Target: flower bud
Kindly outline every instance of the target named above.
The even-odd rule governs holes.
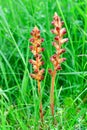
[[[41,61],[42,55],[41,54],[38,54],[38,57]]]
[[[40,44],[38,42],[37,47],[40,47]]]
[[[55,47],[58,51],[60,47],[59,46],[56,42],[54,42],[52,43],[54,47]]]
[[[44,65],[44,61],[43,62],[42,60],[41,65]]]
[[[34,49],[31,50],[34,56],[37,55],[36,50],[32,50]]]
[[[40,78],[40,81],[44,79],[44,78],[43,74]]]
[[[52,56],[55,60],[57,57],[57,55],[55,54]]]
[[[62,69],[60,65],[58,65],[56,69],[57,71]]]
[[[53,62],[54,60],[53,56],[52,58],[51,56],[50,61]]]
[[[60,54],[61,54],[65,52],[67,50],[63,49],[59,49],[61,50],[57,53]]]
[[[35,65],[36,63],[36,61],[31,59],[29,61],[30,63]]]
[[[52,45],[55,46],[57,45],[56,42],[53,42]]]
[[[35,69],[34,72],[37,73],[38,73],[38,69]]]
[[[33,43],[34,42],[34,38],[30,38],[30,42]]]
[[[61,44],[62,44],[68,41],[68,38],[65,38],[61,40]]]
[[[44,73],[44,69],[41,69],[39,72],[40,76],[41,75]]]
[[[66,59],[67,58],[61,58],[57,61],[60,63],[64,62]]]
[[[41,42],[44,42],[44,38],[41,38]]]
[[[59,36],[56,36],[55,39],[57,41],[59,41]]]
[[[29,33],[32,35],[33,35],[33,32]]]
[[[60,31],[60,35],[62,36],[66,33],[66,29],[64,28],[63,27]]]
[[[54,21],[52,21],[51,24],[54,25]]]
[[[60,28],[58,27],[56,27],[57,32],[59,32]]]
[[[33,65],[33,69],[36,70],[38,70],[37,65]]]
[[[52,76],[52,70],[50,69],[48,69],[48,71]]]
[[[33,50],[33,46],[31,46],[29,47],[31,51]]]
[[[30,74],[31,77],[35,79],[36,77],[36,75],[34,74]]]
[[[64,21],[61,21],[62,26],[64,23]]]
[[[42,52],[43,51],[46,49],[42,48]]]

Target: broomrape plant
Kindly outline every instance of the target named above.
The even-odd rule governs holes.
[[[40,53],[45,50],[43,49],[45,48],[41,48],[41,44],[44,40],[44,39],[40,37],[40,29],[39,31],[38,27],[35,26],[31,33],[32,37],[31,39],[30,37],[30,41],[32,44],[32,46],[30,46],[30,49],[33,54],[35,59],[33,59],[35,60],[31,59],[28,61],[33,65],[34,73],[32,74],[30,74],[32,78],[36,79],[37,80],[38,88],[38,92],[40,99],[41,97],[41,87],[40,89],[41,85],[41,80],[45,79],[44,78],[43,73],[44,73],[44,69],[40,69],[41,67],[44,63],[42,60],[42,57]],[[40,100],[40,117],[43,122],[43,115],[42,104],[42,100]]]
[[[55,28],[51,30],[53,34],[55,34],[53,45],[55,47],[56,51],[54,55],[53,56],[52,55],[50,59],[53,65],[53,70],[51,69],[48,70],[50,74],[52,79],[51,81],[50,98],[50,105],[52,116],[54,116],[54,90],[55,80],[57,72],[58,71],[62,69],[61,67],[61,63],[65,61],[67,59],[65,58],[61,58],[61,54],[65,52],[65,49],[62,48],[62,44],[63,44],[68,41],[68,38],[63,38],[64,34],[66,34],[66,29],[62,27],[64,23],[57,14],[56,12],[54,15],[54,20],[53,18],[52,24],[54,27]],[[29,61],[33,66],[34,72],[35,73],[31,74],[31,77],[37,80],[38,88],[38,93],[41,98],[41,80],[44,79],[43,72],[44,74],[44,69],[40,69],[41,67],[44,63],[42,60],[41,52],[44,51],[44,48],[41,48],[41,44],[44,40],[44,39],[40,37],[40,30],[35,26],[31,33],[32,37],[31,39],[30,37],[30,41],[32,44],[32,46],[30,46],[30,50],[31,50],[33,54],[35,59],[30,59]],[[40,100],[40,117],[43,122],[43,115],[42,104],[42,100]]]
[[[67,59],[65,58],[61,58],[61,54],[65,52],[65,49],[62,49],[62,44],[63,44],[68,41],[68,38],[63,38],[63,37],[66,32],[66,30],[67,29],[63,28],[62,27],[64,23],[63,20],[62,22],[60,18],[57,14],[56,12],[54,15],[54,20],[53,18],[52,24],[54,27],[55,28],[51,30],[53,34],[55,34],[54,42],[53,43],[54,48],[55,46],[56,52],[55,53],[50,59],[53,64],[54,68],[53,70],[51,69],[49,69],[49,72],[52,78],[51,84],[50,97],[50,102],[51,112],[54,117],[54,89],[55,79],[57,72],[58,71],[62,69],[61,67],[61,63],[65,61]]]

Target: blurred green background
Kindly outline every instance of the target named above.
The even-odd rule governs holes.
[[[43,130],[53,130],[55,126],[55,128],[59,130],[87,130],[87,111],[86,113],[87,107],[87,1],[85,0],[0,0],[0,130],[39,130],[40,125],[41,123],[39,117],[38,111],[39,101],[37,92],[37,88],[36,81],[30,78],[29,74],[33,71],[32,69],[32,65],[29,64],[28,60],[34,57],[33,56],[29,48],[30,43],[28,39],[31,37],[30,34],[31,31],[36,24],[41,31],[41,35],[44,39],[44,43],[41,45],[46,49],[43,53],[43,59],[45,63],[43,67],[45,68],[44,80],[42,82],[43,108],[44,112],[44,121]],[[69,42],[64,44],[63,46],[66,50],[66,54],[62,55],[68,59],[62,65],[62,69],[57,75],[55,83],[55,118],[57,122],[54,127],[52,123],[52,119],[49,107],[50,107],[49,102],[50,101],[49,96],[50,86],[51,82],[51,78],[48,73],[48,69],[53,67],[50,61],[50,58],[55,51],[54,46],[53,48],[52,43],[54,36],[50,30],[53,28],[51,24],[52,19],[55,12],[59,13],[58,14],[64,22],[64,26],[68,32],[65,37],[69,37]]]

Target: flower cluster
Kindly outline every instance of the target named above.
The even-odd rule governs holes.
[[[54,15],[54,20],[53,18],[52,24],[54,27],[55,28],[51,30],[53,34],[55,34],[53,45],[54,46],[56,50],[55,54],[52,55],[50,59],[53,64],[54,69],[49,69],[49,73],[51,74],[51,81],[50,98],[50,107],[53,118],[54,116],[54,92],[55,80],[57,72],[57,71],[62,69],[61,67],[61,63],[65,61],[67,59],[65,58],[61,58],[61,54],[65,52],[65,49],[62,48],[62,44],[63,44],[68,41],[68,38],[63,38],[63,37],[66,33],[66,29],[63,27],[62,27],[64,23],[57,14],[56,12]],[[30,59],[29,62],[33,65],[34,73],[31,74],[31,77],[37,80],[38,89],[38,93],[40,97],[40,104],[39,109],[41,121],[43,121],[43,115],[42,102],[41,85],[41,80],[44,79],[43,72],[44,74],[44,69],[41,69],[41,66],[45,63],[42,61],[42,57],[41,52],[44,51],[44,48],[41,47],[41,45],[44,40],[45,39],[41,38],[40,34],[40,30],[35,26],[31,33],[32,37],[31,39],[30,37],[30,41],[32,44],[30,47],[30,49],[34,56],[34,59]]]
[[[55,70],[56,73],[56,71],[61,69],[60,63],[61,64],[64,60],[65,62],[66,58],[61,58],[60,55],[65,52],[65,51],[66,50],[61,48],[62,44],[68,41],[68,38],[63,38],[64,34],[66,33],[66,29],[61,27],[63,26],[62,25],[64,24],[63,20],[62,22],[60,18],[57,14],[56,12],[54,15],[54,20],[53,18],[52,24],[54,27],[55,28],[51,30],[54,35],[55,33],[55,37],[54,40],[53,45],[56,49],[56,53],[50,58],[52,59],[50,59],[54,66],[54,70],[53,72],[50,68],[49,71],[49,73],[52,75]]]
[[[40,37],[40,29],[39,31],[38,27],[35,26],[31,33],[32,37],[31,39],[30,37],[30,41],[32,44],[32,46],[30,46],[30,49],[33,54],[35,59],[33,59],[35,60],[31,59],[29,61],[33,66],[34,72],[35,73],[31,74],[31,77],[39,81],[43,79],[44,77],[43,78],[44,69],[40,69],[41,67],[44,63],[42,60],[42,57],[40,53],[45,50],[43,49],[45,48],[41,48],[41,44],[44,40],[44,39]]]

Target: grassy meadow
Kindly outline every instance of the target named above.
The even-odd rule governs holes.
[[[47,130],[87,130],[87,0],[0,0],[0,130],[40,130],[38,129]],[[53,124],[53,117],[51,116],[50,105],[50,95],[51,77],[49,73],[48,74],[48,69],[53,67],[51,61],[50,63],[50,58],[55,51],[55,49],[52,44],[54,37],[50,30],[54,27],[51,24],[55,12],[59,13],[58,14],[64,22],[64,26],[68,33],[64,36],[69,38],[69,41],[62,46],[67,50],[63,55],[67,60],[62,64],[62,70],[58,72],[56,77],[55,84],[55,124]],[[35,25],[41,30],[41,37],[45,39],[42,45],[45,49],[42,55],[43,60],[45,63],[42,68],[45,68],[44,79],[41,84],[42,97],[44,116],[44,121],[45,122],[41,123],[39,115],[39,103],[40,101],[38,95],[37,89],[37,85],[36,81],[31,78],[29,74],[33,72],[32,66],[29,62],[29,59],[34,58],[29,48],[30,43],[28,38],[31,38],[30,33]]]

